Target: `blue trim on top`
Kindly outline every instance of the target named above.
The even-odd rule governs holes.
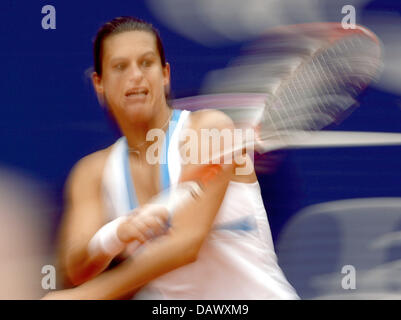
[[[160,168],[160,185],[162,190],[167,189],[170,185],[170,178],[168,170],[168,151],[169,147],[170,139],[174,131],[182,111],[177,109],[175,109],[170,120],[169,126],[166,132],[165,141],[164,139],[162,150],[162,154]],[[122,137],[123,141],[124,148],[123,152],[123,164],[124,176],[128,197],[129,205],[129,209],[132,210],[139,206],[134,186],[132,179],[131,171],[129,163],[129,157],[128,146],[126,137]]]
[[[122,137],[123,141],[124,148],[123,153],[123,164],[124,176],[126,184],[126,188],[128,196],[129,205],[129,209],[132,210],[138,206],[138,201],[136,197],[136,194],[131,176],[131,172],[129,162],[129,157],[128,146],[126,137]]]
[[[213,230],[223,230],[240,231],[244,231],[249,232],[254,230],[257,228],[256,221],[255,217],[253,215],[249,215],[239,219],[225,223],[219,224],[214,226]]]
[[[170,178],[168,168],[168,156],[169,144],[172,136],[174,132],[178,121],[182,111],[177,109],[176,108],[173,112],[170,122],[169,126],[166,132],[166,136],[163,145],[162,150],[162,154],[160,168],[160,184],[161,190],[164,190],[170,187]]]

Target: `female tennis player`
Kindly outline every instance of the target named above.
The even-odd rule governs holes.
[[[164,51],[158,32],[150,24],[132,17],[119,17],[103,25],[98,32],[94,42],[94,64],[93,83],[98,97],[106,106],[123,134],[112,146],[81,159],[73,169],[68,180],[66,192],[66,208],[63,219],[60,238],[60,269],[71,288],[50,293],[45,299],[119,299],[123,298],[150,299],[298,299],[297,294],[286,279],[277,263],[269,226],[257,179],[253,169],[247,174],[238,174],[239,162],[212,164],[199,161],[181,164],[180,148],[183,144],[182,135],[185,130],[195,131],[197,141],[191,140],[200,155],[206,149],[210,159],[214,153],[205,144],[200,130],[211,129],[234,131],[234,126],[230,118],[220,111],[206,110],[195,112],[174,110],[167,104],[170,81],[170,65],[166,63]],[[166,159],[167,165],[149,160],[149,151],[156,143],[146,135],[153,130],[164,133],[157,156]],[[150,199],[171,186],[175,186],[175,198],[169,205],[152,203]],[[181,190],[190,190],[191,199],[183,201],[188,193]],[[117,266],[110,262],[120,260]],[[217,151],[224,154],[223,146]]]

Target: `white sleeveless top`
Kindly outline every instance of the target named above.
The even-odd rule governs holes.
[[[196,261],[169,272],[150,282],[135,295],[134,299],[279,299],[300,299],[286,279],[277,262],[269,225],[258,182],[252,183],[242,183],[230,181],[224,199],[218,212],[213,226],[199,253]],[[104,170],[103,181],[103,193],[108,216],[110,220],[129,213],[132,209],[135,194],[129,172],[127,147],[125,138],[120,138],[113,146]],[[177,184],[180,173],[180,159],[178,147],[180,131],[190,112],[174,110],[174,114],[168,130],[169,139],[166,138],[167,152],[167,167],[164,175],[170,180],[169,185]]]

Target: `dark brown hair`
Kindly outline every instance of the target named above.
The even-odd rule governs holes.
[[[101,26],[96,35],[93,45],[94,71],[101,77],[102,72],[103,44],[104,40],[108,37],[120,33],[130,31],[143,31],[148,32],[154,35],[156,39],[156,44],[160,58],[162,66],[165,67],[166,65],[166,61],[164,49],[158,30],[151,24],[137,18],[128,16],[124,16],[120,17],[117,17]]]

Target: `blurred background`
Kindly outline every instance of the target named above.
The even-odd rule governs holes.
[[[92,41],[99,27],[105,22],[117,16],[132,15],[150,22],[159,29],[171,67],[173,98],[180,98],[201,94],[209,71],[223,68],[240,53],[240,49],[272,27],[299,23],[329,21],[340,23],[347,13],[342,13],[343,5],[354,5],[356,22],[367,27],[377,34],[383,45],[384,69],[378,82],[368,87],[359,98],[360,107],[335,129],[351,131],[401,132],[401,3],[396,0],[322,1],[314,0],[194,0],[100,1],[92,2],[55,0],[49,1],[3,0],[0,5],[1,67],[0,90],[2,95],[0,113],[0,165],[8,178],[1,178],[5,188],[0,195],[1,202],[6,203],[10,198],[5,190],[17,196],[16,203],[26,203],[20,210],[22,225],[29,226],[46,241],[43,247],[48,257],[52,255],[62,212],[64,183],[73,165],[84,156],[112,144],[117,138],[95,96],[88,74],[92,65]],[[366,297],[371,298],[392,297],[401,299],[401,283],[396,279],[400,266],[396,263],[401,257],[401,172],[400,168],[401,146],[359,147],[288,150],[271,154],[269,159],[279,159],[268,171],[264,165],[257,172],[275,244],[283,270],[302,298]],[[356,290],[344,290],[341,285],[343,265],[354,265],[357,271]],[[43,29],[41,23],[44,16],[41,12],[44,5],[53,5],[56,10],[56,29]],[[2,226],[6,226],[13,211],[1,205]],[[29,223],[36,211],[44,225]],[[15,180],[27,188],[10,187]],[[43,265],[51,264],[51,258],[44,258]],[[34,203],[39,198],[40,206]]]

